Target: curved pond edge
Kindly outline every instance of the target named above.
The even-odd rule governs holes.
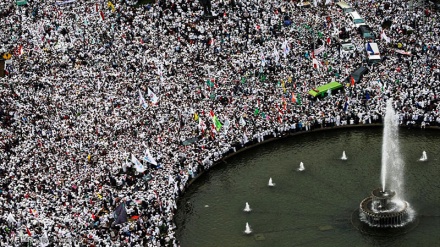
[[[226,160],[240,153],[254,148],[257,146],[269,143],[278,140],[289,138],[293,136],[319,132],[346,129],[357,129],[376,128],[383,127],[383,123],[374,123],[372,124],[365,124],[343,125],[331,127],[327,127],[317,128],[309,130],[302,130],[294,132],[284,132],[280,133],[279,132],[280,136],[274,137],[267,137],[266,135],[265,140],[260,142],[252,143],[256,141],[254,140],[248,142],[253,144],[247,144],[242,147],[234,152],[228,153],[218,160],[214,162],[209,168],[197,173],[197,176],[189,180],[186,184],[182,192],[177,199],[177,203],[182,197],[186,190],[200,177],[211,170],[215,166],[222,163],[226,163]],[[400,125],[399,128],[404,129],[417,129],[421,131],[428,130],[440,130],[440,126],[427,126],[424,128],[420,128],[420,126],[413,126],[409,127],[404,125]]]

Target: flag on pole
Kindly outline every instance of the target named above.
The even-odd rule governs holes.
[[[259,113],[259,109],[257,107],[254,112],[254,114],[256,117]]]
[[[114,212],[114,216],[115,220],[113,224],[114,225],[122,224],[126,222],[127,222],[127,212],[125,206],[125,202],[119,204],[116,208]]]
[[[239,123],[241,126],[245,126],[246,124],[246,122],[242,116],[241,115],[239,122]]]
[[[146,170],[145,168],[139,160],[132,154],[131,161],[134,165],[134,169],[135,168],[137,172],[141,173],[145,171]]]
[[[283,90],[284,93],[286,93],[286,88],[284,80],[281,80],[281,86]]]
[[[223,126],[221,122],[219,121],[217,117],[211,109],[210,114],[211,117],[216,130],[219,131],[222,127]]]
[[[195,122],[196,120],[196,123],[199,119],[198,113],[196,111],[193,116]]]
[[[17,56],[21,56],[23,53],[23,45],[20,45],[15,49],[14,54]]]
[[[276,64],[278,64],[279,60],[280,56],[279,58],[279,53],[275,46],[274,47],[273,56],[274,56]]]
[[[241,79],[241,83],[244,84],[246,81],[246,77],[242,77]]]
[[[145,161],[150,163],[156,166],[158,165],[154,158],[152,156],[149,150],[150,149],[146,149],[145,153],[144,158]]]
[[[292,92],[291,95],[291,102],[295,104],[296,102],[297,104],[297,99],[294,92]]]
[[[224,122],[223,128],[225,132],[225,135],[229,129],[230,125],[230,123],[229,119],[226,118]]]
[[[266,60],[263,52],[260,52],[261,66],[264,67],[266,63]]]
[[[214,84],[209,78],[206,82],[207,86],[211,88],[214,87]]]
[[[203,120],[202,122],[202,120],[199,116],[199,124],[198,125],[202,132],[203,133],[204,132],[206,128],[206,124],[205,124]]]
[[[141,91],[139,88],[139,104],[145,109],[147,109],[147,104],[144,97],[143,96]]]
[[[290,48],[287,40],[286,40],[282,43],[282,47],[284,56],[285,58],[288,54],[290,50]]]
[[[7,219],[8,222],[13,223],[17,223],[17,221],[15,219],[13,214],[9,213]]]
[[[40,241],[40,246],[43,247],[49,246],[50,242],[49,241],[49,237],[48,239],[47,233],[45,230],[43,234],[39,239]]]
[[[391,40],[390,39],[385,33],[383,29],[380,36],[381,37],[381,41],[382,39],[386,41],[386,43],[390,43]]]
[[[315,58],[312,59],[312,64],[314,69],[318,69],[320,66],[320,65],[319,61]]]
[[[163,73],[163,65],[159,65],[161,66],[158,68],[158,74],[160,77],[161,82],[165,81],[164,80]]]
[[[149,88],[148,89],[148,95],[150,99],[151,103],[156,104],[157,104],[159,99],[157,95]]]

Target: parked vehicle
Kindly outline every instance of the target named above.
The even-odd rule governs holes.
[[[359,26],[366,25],[366,24],[363,18],[360,16],[358,12],[355,11],[353,12],[348,13],[348,16],[349,24],[351,27],[358,28]]]
[[[377,43],[371,43],[369,42],[365,44],[365,45],[367,56],[367,63],[369,64],[373,64],[381,62],[381,56],[378,47]]]
[[[359,81],[363,78],[364,74],[368,73],[369,72],[368,68],[361,66],[351,73],[344,81],[345,84],[350,83],[351,83],[351,79],[352,77],[355,83],[359,83]]]
[[[361,25],[363,26],[359,26],[357,30],[361,37],[365,39],[369,39],[373,40],[377,37],[376,36],[371,28],[367,25]]]
[[[355,45],[350,41],[352,40],[347,41],[342,43],[341,44],[341,52],[346,54],[350,54],[354,52],[356,49]]]
[[[342,8],[343,13],[348,13],[356,11],[347,3],[343,1],[340,1],[335,4],[338,6],[341,10]]]

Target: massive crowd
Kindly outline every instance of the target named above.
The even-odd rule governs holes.
[[[346,124],[367,124],[381,121],[387,99],[392,99],[403,126],[440,126],[439,13],[416,1],[391,1],[390,6],[379,0],[352,1],[352,5],[375,31],[383,62],[372,65],[366,63],[365,41],[350,26],[344,13],[331,1],[311,1],[311,8],[297,5],[299,1],[241,0],[212,0],[213,18],[204,18],[203,9],[197,0],[160,0],[156,4],[134,7],[121,0],[83,0],[65,4],[61,1],[28,0],[25,6],[15,6],[15,0],[1,2],[0,37],[2,51],[14,53],[6,68],[9,75],[0,79],[0,245],[12,246],[17,238],[31,240],[34,245],[59,245],[70,240],[76,245],[115,246],[178,246],[173,219],[176,208],[176,201],[191,179],[230,152],[256,141],[280,136],[285,133]],[[319,99],[308,96],[308,90],[331,81],[342,81],[345,89]],[[351,53],[342,53],[334,35],[343,27],[348,28],[356,49]],[[355,84],[343,82],[358,66],[366,66],[370,71]],[[320,45],[324,45],[321,52],[311,52]],[[388,39],[381,39],[383,31]]]

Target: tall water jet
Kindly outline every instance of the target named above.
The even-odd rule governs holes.
[[[392,100],[387,100],[386,112],[384,122],[383,140],[382,147],[381,177],[382,191],[390,190],[395,191],[400,199],[403,195],[403,186],[404,178],[403,174],[404,170],[404,164],[400,154],[400,148],[398,134],[398,118],[393,108]]]
[[[245,207],[243,211],[245,212],[249,212],[253,210],[251,209],[249,204],[248,203],[247,201]]]
[[[341,160],[347,160],[347,157],[345,152],[344,150],[341,158]]]
[[[418,160],[421,161],[427,161],[428,158],[427,157],[426,151],[423,151],[422,153],[422,157]]]
[[[252,231],[248,222],[247,221],[246,226],[244,233],[247,234],[251,234],[252,232]]]
[[[416,225],[415,214],[407,201],[403,200],[403,186],[404,178],[403,176],[404,164],[400,154],[398,134],[398,120],[392,105],[392,101],[388,99],[384,123],[383,141],[382,148],[381,179],[381,187],[372,191],[370,196],[366,198],[361,202],[358,210],[356,210],[352,217],[352,224],[361,231],[369,234],[378,235],[400,234],[411,229]]]

